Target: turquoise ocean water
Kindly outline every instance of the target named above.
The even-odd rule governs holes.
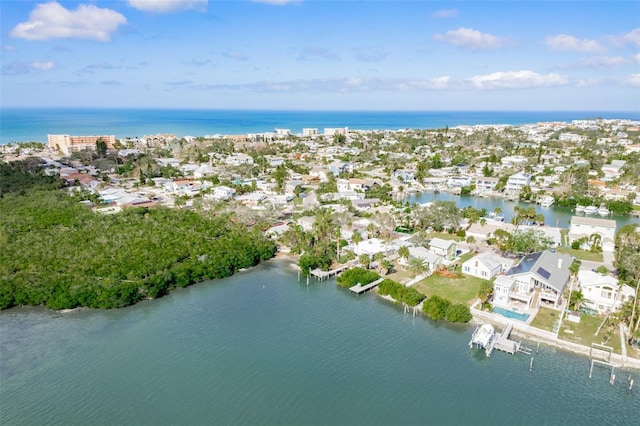
[[[446,126],[485,124],[524,124],[542,121],[567,121],[600,117],[605,118],[623,118],[640,120],[640,112],[548,112],[480,112],[474,111],[436,112],[364,112],[219,110],[79,109],[15,109],[1,108],[0,113],[0,144],[31,141],[46,142],[48,134],[74,134],[78,135],[101,134],[112,134],[119,138],[161,133],[181,135],[201,136],[209,134],[241,134],[272,131],[276,128],[287,128],[298,134],[304,128],[345,127],[353,129],[365,129],[442,128]]]
[[[39,308],[17,308],[0,313],[1,384],[0,389],[0,425],[165,425],[243,424],[332,425],[497,425],[508,424],[557,425],[637,425],[640,408],[640,389],[628,390],[628,376],[639,382],[640,372],[618,370],[615,385],[609,385],[609,370],[596,367],[590,380],[588,359],[542,345],[534,355],[533,370],[529,371],[530,356],[495,352],[491,358],[467,346],[474,326],[445,324],[403,314],[402,310],[371,293],[358,296],[336,286],[334,281],[299,283],[285,260],[276,260],[225,280],[202,283],[126,309],[103,311],[81,310],[62,315]]]

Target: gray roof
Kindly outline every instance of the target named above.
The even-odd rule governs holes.
[[[563,291],[568,281],[570,275],[569,268],[573,261],[573,259],[570,255],[562,253],[553,253],[549,251],[544,251],[527,255],[521,260],[519,264],[509,269],[504,275],[511,276],[525,274],[529,273],[534,274],[537,280],[544,282],[559,292]]]
[[[616,229],[616,220],[587,217],[579,216],[573,216],[571,220],[571,224],[584,225],[596,226],[610,228]]]

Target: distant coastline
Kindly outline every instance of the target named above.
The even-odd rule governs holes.
[[[218,134],[242,134],[272,131],[276,128],[288,128],[294,133],[300,133],[303,128],[346,127],[359,130],[435,129],[463,125],[520,125],[548,121],[570,121],[576,119],[596,118],[640,120],[640,111],[317,111],[239,110],[169,109],[98,109],[76,108],[5,108],[0,109],[1,124],[0,145],[15,142],[46,142],[47,134],[112,134],[119,138],[164,133],[175,134],[180,137],[188,135],[199,136]]]

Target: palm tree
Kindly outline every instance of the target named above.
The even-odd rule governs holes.
[[[373,260],[377,262],[377,267],[379,271],[381,268],[381,264],[382,262],[385,258],[386,257],[384,252],[377,252],[379,253],[375,253],[373,257]]]
[[[368,254],[364,253],[360,255],[359,254],[358,261],[362,267],[363,266],[365,269],[369,269],[370,260],[370,256]]]
[[[597,251],[601,248],[602,235],[601,235],[597,233],[593,233],[589,238],[589,240],[591,244],[591,251]]]
[[[363,238],[361,233],[359,232],[361,231],[354,231],[351,238],[352,242],[357,245],[358,244],[363,241]]]
[[[398,256],[406,260],[407,259],[408,259],[410,255],[410,251],[408,246],[401,246],[398,250]]]
[[[427,262],[423,258],[415,257],[411,257],[409,260],[408,269],[413,273],[414,277],[421,274],[425,273],[429,270],[429,266]]]

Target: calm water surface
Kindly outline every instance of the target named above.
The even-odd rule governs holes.
[[[334,285],[334,281],[299,283],[285,261],[277,260],[224,280],[202,283],[163,298],[124,309],[108,311],[81,310],[63,315],[37,308],[14,309],[0,313],[1,374],[0,399],[0,425],[88,424],[183,425],[210,424],[494,424],[637,424],[640,407],[640,389],[629,391],[625,383],[630,373],[640,382],[640,373],[619,371],[615,386],[608,385],[608,370],[596,369],[592,378],[588,379],[589,360],[542,346],[535,356],[533,372],[529,371],[530,357],[497,353],[489,359],[467,346],[473,327],[448,325],[402,314],[402,310],[369,293],[358,297]]]
[[[459,208],[472,207],[479,209],[486,209],[488,213],[492,211],[497,207],[501,208],[506,222],[509,222],[514,215],[514,207],[518,206],[521,208],[534,207],[538,213],[542,213],[545,217],[545,224],[552,227],[569,228],[571,219],[575,214],[570,208],[557,206],[543,207],[537,204],[509,201],[499,197],[474,197],[466,195],[458,195],[442,192],[438,193],[430,192],[412,194],[406,200],[412,203],[422,203],[440,201],[455,201]],[[629,223],[640,223],[640,218],[627,215],[613,215],[605,218],[616,220],[618,228]],[[602,218],[597,215],[593,215],[592,218]]]

